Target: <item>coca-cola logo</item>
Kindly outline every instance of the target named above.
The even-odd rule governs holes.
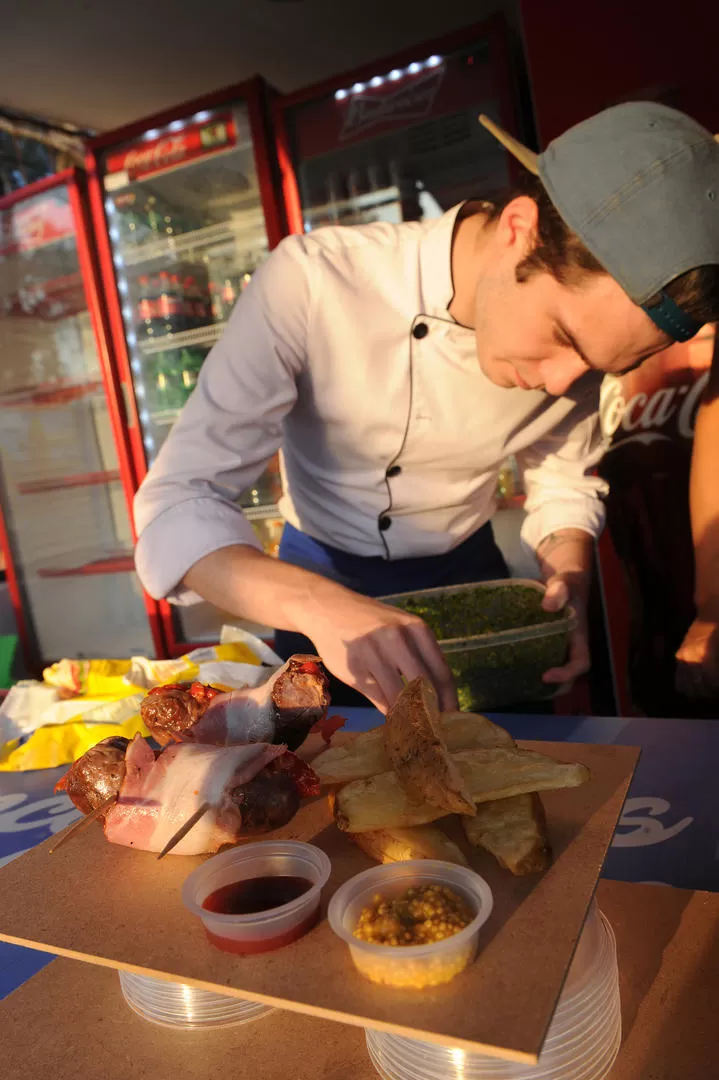
[[[444,69],[439,67],[414,78],[404,86],[391,93],[374,91],[370,94],[355,94],[351,99],[340,134],[340,139],[346,139],[389,120],[422,118],[430,112],[444,77]]]
[[[186,153],[186,144],[183,134],[178,134],[159,141],[144,148],[130,149],[124,159],[124,169],[128,171],[143,169],[165,164],[176,159],[181,159]]]
[[[181,132],[164,132],[156,138],[150,139],[146,136],[131,146],[109,155],[105,164],[107,175],[116,174],[121,177],[137,178],[161,171],[208,154],[215,153],[235,145],[237,137],[237,130],[231,113],[224,113],[214,117],[211,122],[186,126]]]
[[[652,393],[638,392],[625,400],[620,379],[609,375],[603,381],[600,394],[600,421],[604,438],[615,446],[623,444],[630,440],[645,442],[678,436],[688,440],[693,439],[697,414],[710,374],[707,370],[695,382],[660,387]]]

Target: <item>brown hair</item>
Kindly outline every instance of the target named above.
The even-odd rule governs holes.
[[[517,267],[516,274],[519,283],[528,280],[534,273],[547,272],[562,284],[573,284],[586,274],[607,273],[605,269],[558,213],[538,178],[529,173],[523,173],[517,184],[494,201],[486,210],[488,224],[496,221],[509,203],[517,197],[528,196],[536,202],[538,207],[538,230],[536,246]],[[708,265],[691,270],[676,278],[666,286],[665,290],[688,315],[703,323],[719,321],[719,265]],[[661,298],[657,295],[647,302],[650,306]]]

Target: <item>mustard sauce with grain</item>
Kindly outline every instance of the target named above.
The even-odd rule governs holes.
[[[410,888],[393,900],[388,900],[379,895],[375,895],[372,904],[362,910],[356,927],[353,932],[355,937],[370,944],[393,946],[412,946],[432,944],[457,934],[473,920],[474,914],[465,901],[448,887],[440,885],[418,885]]]

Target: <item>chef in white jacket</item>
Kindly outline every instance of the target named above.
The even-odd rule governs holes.
[[[465,202],[431,222],[328,229],[285,239],[254,276],[235,308],[225,333],[206,361],[194,392],[136,496],[137,569],[148,592],[184,605],[203,598],[245,618],[277,627],[279,652],[293,652],[298,634],[306,635],[334,674],[385,710],[406,680],[423,674],[435,683],[444,709],[456,704],[451,676],[433,635],[421,620],[375,600],[383,594],[506,576],[507,570],[490,530],[498,471],[510,453],[517,456],[528,492],[523,540],[536,554],[547,585],[545,607],[558,609],[571,599],[580,616],[567,664],[544,675],[548,683],[565,683],[588,668],[585,615],[592,541],[603,528],[602,482],[591,473],[602,452],[597,416],[599,387],[605,372],[622,373],[674,340],[684,340],[705,313],[682,302],[682,281],[703,258],[701,250],[678,269],[665,258],[650,292],[629,238],[645,228],[641,203],[646,191],[603,217],[575,208],[577,184],[594,210],[660,153],[678,152],[705,131],[687,116],[644,102],[605,111],[559,137],[538,159],[516,144],[510,145],[534,175],[497,203]],[[278,561],[264,555],[236,500],[282,447],[286,490],[280,508],[287,522]],[[639,137],[648,127],[665,135],[661,145]]]

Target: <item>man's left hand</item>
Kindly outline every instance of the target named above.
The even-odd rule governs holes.
[[[563,666],[550,669],[543,676],[543,682],[561,686],[563,692],[567,692],[575,679],[589,670],[590,662],[587,621],[587,602],[591,571],[592,537],[580,529],[565,529],[546,537],[538,547],[537,556],[546,588],[542,604],[543,610],[559,612],[569,604],[576,611],[577,625],[571,636],[568,659]]]
[[[578,581],[570,575],[555,574],[546,581],[546,591],[542,606],[545,611],[560,611],[569,604],[576,610],[578,623],[571,636],[568,660],[562,667],[553,668],[544,673],[543,678],[544,683],[564,684],[562,691],[567,692],[576,678],[586,673],[590,667],[590,655],[586,615],[586,605],[583,595],[585,580]],[[579,583],[580,589],[572,588]]]

